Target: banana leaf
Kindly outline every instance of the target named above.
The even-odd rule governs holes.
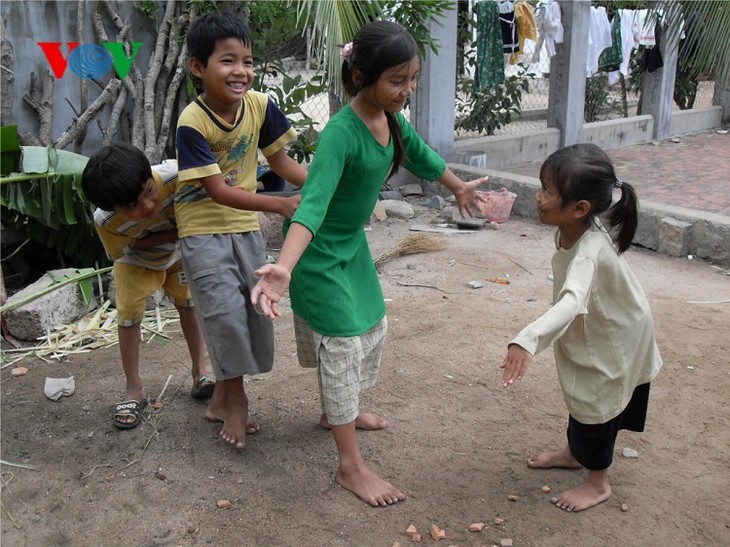
[[[52,148],[23,146],[21,160],[22,172],[0,178],[0,201],[3,223],[27,235],[33,242],[58,251],[71,259],[79,266],[92,266],[96,263],[108,264],[106,257],[93,225],[93,207],[85,198],[81,189],[81,177],[88,158],[84,156]]]

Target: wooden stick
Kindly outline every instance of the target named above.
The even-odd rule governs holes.
[[[9,466],[14,467],[26,469],[36,470],[36,468],[31,466],[28,466],[20,464],[15,464],[4,460],[0,460],[0,464]]]
[[[172,378],[172,375],[169,375],[165,384],[157,399],[158,401],[161,400],[162,400],[164,394]]]
[[[414,284],[397,281],[396,280],[396,284],[401,286],[416,287],[430,288],[438,290],[445,293],[453,294],[438,287],[433,285],[423,284]]]

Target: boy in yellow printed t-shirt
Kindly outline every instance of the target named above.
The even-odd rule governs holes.
[[[192,22],[187,34],[190,73],[202,83],[204,92],[185,108],[178,121],[176,139],[179,173],[175,205],[183,261],[217,380],[214,394],[205,416],[210,420],[223,422],[220,437],[240,451],[246,445],[246,435],[258,431],[259,425],[250,416],[242,376],[269,372],[273,366],[274,330],[270,319],[257,311],[251,302],[250,292],[256,282],[255,270],[265,263],[265,246],[259,229],[257,211],[273,212],[291,218],[300,200],[299,196],[284,197],[256,194],[257,150],[261,150],[271,170],[284,179],[298,186],[304,183],[306,171],[286,154],[284,146],[296,136],[285,116],[268,96],[251,90],[254,79],[252,50],[253,41],[246,24],[229,14],[214,12],[202,15]]]
[[[145,402],[139,368],[141,325],[148,297],[160,288],[172,299],[179,313],[181,325],[192,359],[193,397],[201,399],[211,397],[215,384],[207,374],[205,364],[205,345],[192,304],[191,295],[183,274],[174,215],[174,191],[177,180],[177,163],[171,160],[153,167],[143,152],[130,144],[118,143],[102,148],[89,159],[82,176],[82,186],[87,199],[98,208],[94,212],[95,226],[109,259],[114,261],[114,273],[120,352],[126,380],[126,396],[114,409],[113,424],[120,429],[134,428],[141,423]]]

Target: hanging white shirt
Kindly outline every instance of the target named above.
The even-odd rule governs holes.
[[[590,7],[589,34],[589,41],[587,51],[587,57],[586,74],[589,78],[598,71],[598,60],[601,52],[612,44],[611,27],[605,7],[602,6],[598,7]]]
[[[655,25],[656,21],[654,17],[649,17],[648,15],[649,9],[642,9],[640,10],[636,10],[634,19],[633,30],[634,40],[636,44],[652,47],[656,44],[655,35]]]
[[[538,63],[543,44],[549,57],[555,56],[555,44],[564,42],[564,29],[562,24],[560,7],[556,0],[544,0],[539,2],[534,12],[538,37],[538,43],[531,63]]]
[[[622,61],[618,71],[614,71],[609,73],[608,81],[611,86],[619,81],[619,73],[627,77],[631,55],[636,44],[634,40],[633,29],[635,13],[634,10],[620,9],[618,11],[620,18],[620,24],[622,48]]]

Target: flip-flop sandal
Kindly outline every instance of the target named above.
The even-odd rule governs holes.
[[[212,397],[215,386],[215,382],[209,377],[203,374],[198,380],[191,390],[191,397],[198,399],[204,399]]]
[[[131,429],[137,427],[142,422],[142,418],[141,414],[146,406],[147,402],[146,400],[139,401],[133,400],[128,400],[116,404],[114,411],[113,422],[116,427],[120,429]],[[129,417],[130,415],[135,419],[131,422],[120,422],[117,418],[124,417]]]

